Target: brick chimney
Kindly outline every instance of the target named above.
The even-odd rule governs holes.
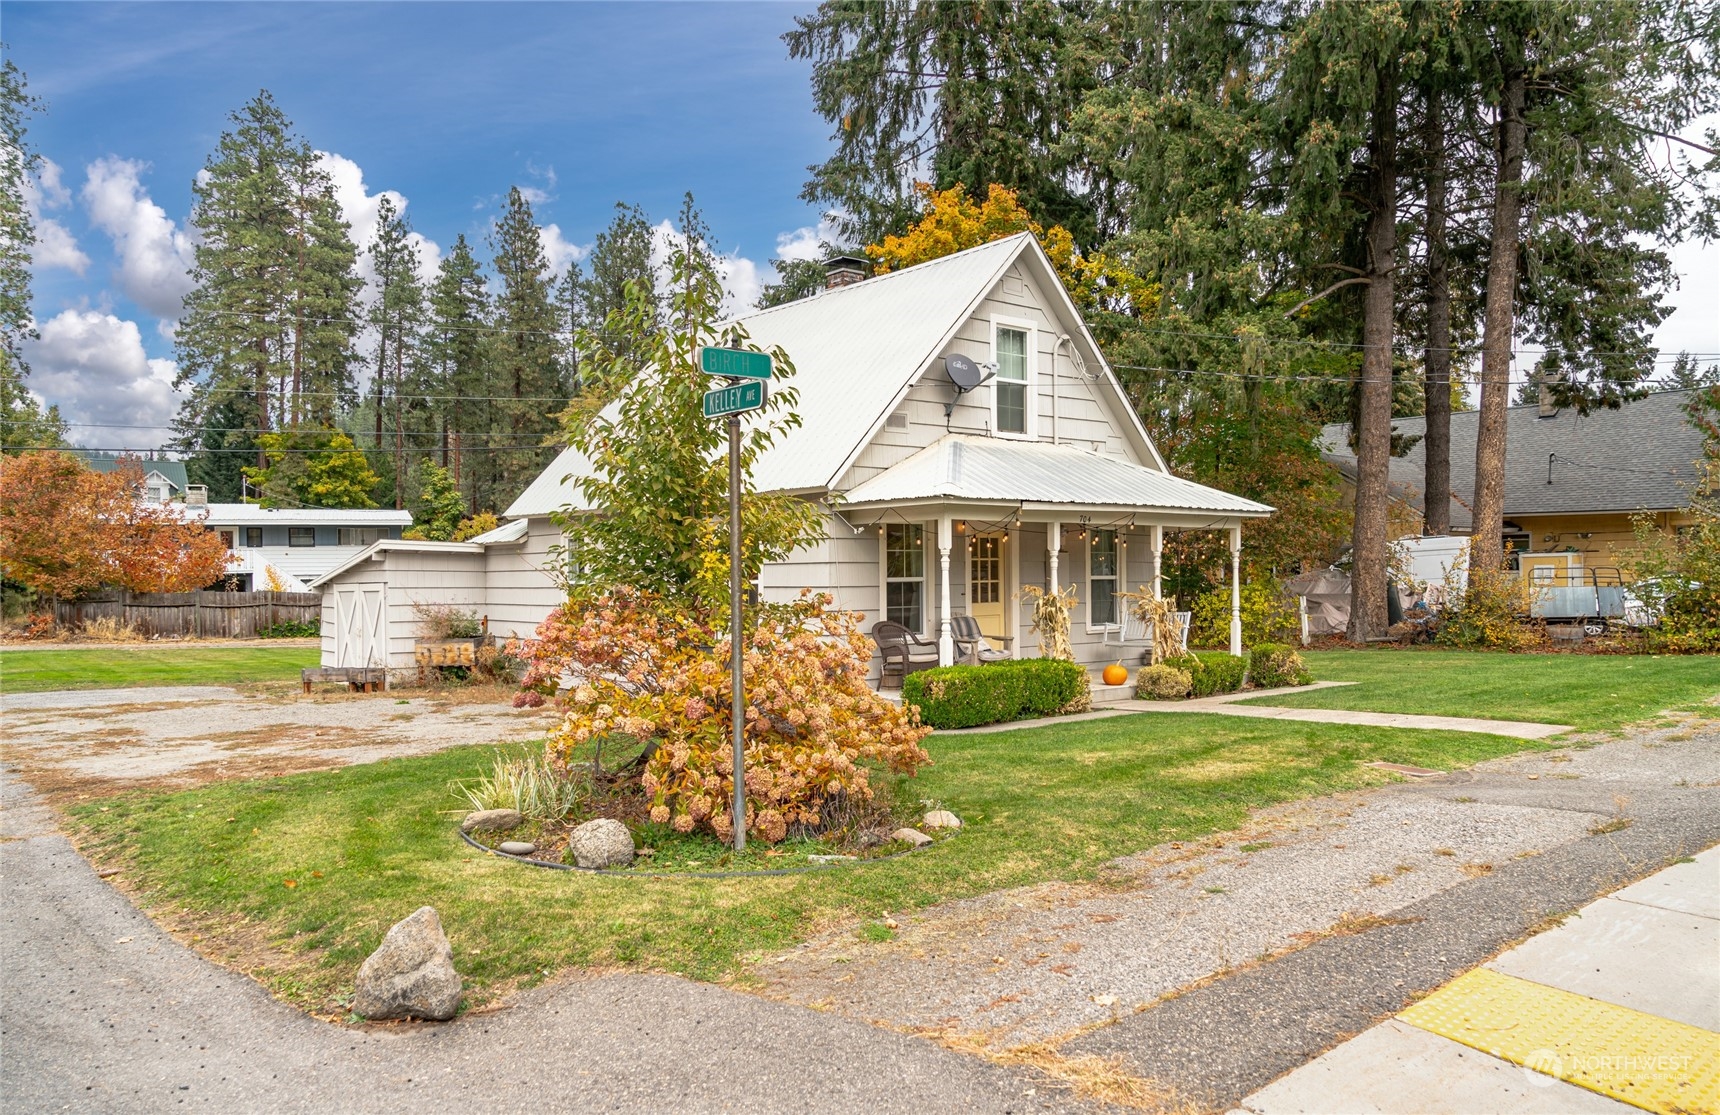
[[[871,264],[865,257],[842,255],[829,258],[824,265],[826,272],[826,289],[833,289],[861,282],[870,277]]]

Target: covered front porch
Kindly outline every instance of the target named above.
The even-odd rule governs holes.
[[[875,531],[879,541],[880,617],[935,642],[941,665],[958,661],[954,618],[971,615],[990,644],[1016,657],[1037,657],[1041,652],[1032,624],[1032,601],[1022,586],[1037,585],[1050,593],[1073,588],[1076,602],[1070,613],[1070,639],[1077,661],[1093,666],[1145,650],[1141,637],[1130,638],[1125,592],[1161,593],[1162,555],[1166,533],[1185,530],[1222,530],[1229,539],[1231,600],[1230,652],[1242,655],[1240,608],[1241,525],[1246,519],[1271,513],[1263,505],[1122,460],[1070,446],[950,435],[854,488],[842,505],[841,516],[857,531]]]

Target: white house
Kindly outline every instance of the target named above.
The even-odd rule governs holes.
[[[186,513],[201,517],[202,525],[219,534],[235,558],[228,575],[247,579],[242,588],[252,590],[304,591],[306,586],[383,540],[398,539],[413,520],[409,510],[290,508],[267,508],[255,504],[199,502],[204,489],[194,485],[187,491]]]
[[[1080,661],[1113,661],[1124,612],[1117,594],[1156,583],[1165,530],[1212,529],[1228,531],[1235,583],[1243,520],[1268,515],[1272,508],[1171,475],[1036,240],[1022,234],[740,318],[754,344],[782,347],[796,366],[801,425],[760,458],[753,473],[757,488],[793,492],[825,510],[826,538],[762,572],[760,587],[766,598],[790,599],[805,586],[833,593],[838,604],[937,638],[943,660],[951,661],[950,619],[965,612],[1020,656],[1038,655],[1023,584],[1076,589],[1072,641]],[[466,544],[383,541],[312,583],[325,592],[323,665],[411,667],[414,603],[454,603],[488,616],[491,633],[527,637],[562,597],[547,569],[560,536],[549,515],[581,504],[575,480],[591,466],[569,448],[506,510],[506,526]],[[990,372],[984,382],[962,391],[948,369],[972,385],[957,356]],[[1233,606],[1231,649],[1240,654],[1240,621]]]

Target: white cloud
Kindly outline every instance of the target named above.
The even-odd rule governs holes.
[[[558,276],[564,272],[570,263],[584,259],[591,249],[587,246],[582,246],[568,241],[557,224],[553,223],[539,228],[540,242],[549,264],[552,275]]]
[[[383,189],[371,195],[365,187],[363,170],[352,160],[338,154],[318,151],[320,166],[330,177],[336,199],[351,230],[351,236],[359,251],[358,272],[365,281],[367,292],[374,277],[374,268],[367,251],[376,239],[376,227],[382,197],[389,197],[397,212],[404,214],[410,202],[397,191]],[[427,286],[434,280],[441,257],[439,245],[415,230],[407,238],[417,256],[419,277]]]
[[[40,339],[28,343],[26,357],[32,366],[31,388],[47,402],[57,404],[69,423],[98,423],[98,427],[74,425],[71,432],[75,441],[100,447],[156,445],[167,436],[180,397],[172,386],[177,367],[172,360],[148,358],[136,323],[96,310],[68,310],[39,325]],[[146,428],[102,430],[100,424]]]
[[[547,191],[534,186],[520,186],[519,190],[523,199],[530,204],[537,205],[553,200],[554,196]]]
[[[840,233],[831,218],[826,216],[815,226],[805,226],[778,235],[776,245],[776,258],[786,261],[805,260],[822,260],[826,254],[825,243],[834,244],[840,243]]]
[[[64,268],[80,276],[84,275],[90,261],[68,229],[57,220],[46,215],[47,211],[63,208],[71,202],[70,192],[62,182],[62,169],[58,164],[44,157],[40,160],[36,175],[26,175],[23,183],[24,199],[35,230],[35,242],[31,251],[32,266],[36,269]]]
[[[138,305],[158,317],[178,317],[183,296],[193,287],[188,271],[193,261],[192,241],[146,193],[139,178],[149,164],[110,155],[90,164],[80,196],[93,223],[112,238],[118,263],[117,275],[121,289]]]
[[[726,317],[748,312],[755,307],[764,285],[764,270],[756,262],[737,253],[717,256],[716,267],[725,295],[720,311]],[[653,228],[652,265],[660,277],[660,283],[665,282],[669,273],[670,257],[681,241],[681,234],[666,218]]]

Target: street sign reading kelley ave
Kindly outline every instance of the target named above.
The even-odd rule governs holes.
[[[748,351],[707,346],[700,349],[701,370],[707,375],[732,377],[755,380],[767,380],[772,378],[772,361],[768,354]]]
[[[766,384],[761,380],[751,380],[707,391],[703,397],[703,415],[708,418],[721,417],[760,408],[764,405],[766,394]]]

